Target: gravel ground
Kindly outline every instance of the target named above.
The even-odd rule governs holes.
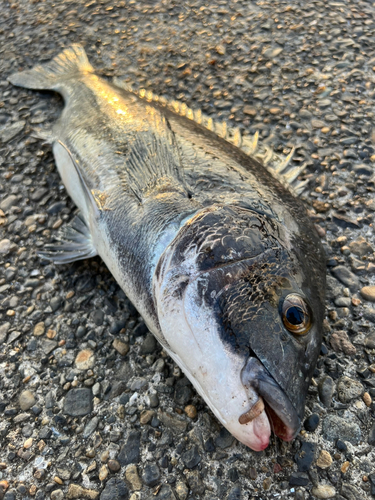
[[[99,0],[55,2],[51,0],[2,0],[0,7],[0,398],[0,499],[179,499],[212,499],[329,498],[357,500],[375,495],[374,443],[375,353],[375,244],[373,230],[375,176],[374,84],[375,80],[375,5],[372,1],[298,2],[270,1],[158,2]],[[256,454],[237,442],[222,428],[178,368],[159,347],[136,312],[99,258],[59,267],[42,264],[36,254],[73,215],[75,210],[58,177],[50,147],[31,137],[33,128],[56,121],[63,104],[57,95],[14,88],[5,80],[10,73],[48,60],[75,41],[83,44],[93,65],[105,76],[117,76],[158,93],[179,99],[217,119],[239,125],[247,134],[259,130],[261,137],[284,154],[296,145],[295,163],[307,162],[306,175],[312,180],[304,198],[328,253],[328,295],[323,348],[309,393],[303,430],[291,444],[273,440],[267,450]]]

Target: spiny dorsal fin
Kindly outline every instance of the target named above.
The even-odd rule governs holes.
[[[156,102],[165,106],[181,116],[184,116],[203,126],[244,151],[245,153],[261,162],[273,176],[277,178],[282,184],[298,195],[302,194],[309,182],[304,181],[298,181],[296,178],[304,172],[306,165],[298,166],[291,166],[289,165],[294,153],[294,147],[286,157],[277,153],[268,145],[260,141],[258,131],[252,136],[244,135],[239,127],[229,127],[226,122],[221,122],[215,121],[210,117],[202,113],[201,109],[194,109],[190,108],[184,103],[177,100],[168,100],[167,98],[158,96],[151,92],[144,89],[135,90],[130,84],[115,78],[113,83],[117,86],[135,94],[141,98]]]

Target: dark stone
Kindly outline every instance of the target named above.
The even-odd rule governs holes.
[[[145,335],[148,331],[148,329],[146,325],[142,322],[143,323],[138,324],[133,331],[134,336],[138,337],[139,336]]]
[[[140,443],[141,433],[138,431],[133,431],[129,433],[126,443],[122,447],[117,458],[121,465],[121,466],[125,466],[131,464],[137,464],[140,459]]]
[[[313,462],[316,449],[316,444],[308,442],[303,442],[301,449],[297,452],[294,458],[298,468],[298,472],[307,472]]]
[[[45,426],[41,428],[39,432],[39,439],[46,440],[51,438],[52,433],[51,429]]]
[[[100,500],[128,500],[129,496],[128,488],[123,480],[116,478],[110,478],[100,496]]]
[[[215,441],[217,447],[222,448],[220,449],[225,449],[231,446],[233,443],[235,439],[229,432],[226,428],[223,427],[220,432]]]
[[[336,415],[329,415],[323,420],[322,425],[323,436],[327,439],[331,441],[335,441],[338,439],[348,441],[353,444],[358,444],[361,439],[361,431],[359,426],[355,423],[346,419],[340,417]]]
[[[207,441],[205,441],[204,446],[205,451],[208,452],[213,452],[217,449],[216,448],[214,441],[212,437],[209,437]]]
[[[91,412],[93,407],[92,398],[93,398],[91,389],[87,388],[79,388],[75,389],[71,389],[67,394],[64,401],[63,412],[66,414],[74,417],[87,415]]]
[[[154,498],[158,500],[176,500],[176,496],[175,496],[171,487],[169,484],[164,484],[161,488],[157,495]],[[173,478],[168,478],[168,482],[171,479]],[[176,480],[172,481],[175,482],[175,481]]]
[[[371,491],[371,495],[375,496],[375,473],[368,475],[369,481],[370,479],[371,488],[370,493]]]
[[[123,319],[115,320],[111,325],[109,329],[110,333],[114,335],[119,333],[123,328],[125,328],[127,320],[124,317]]]
[[[231,482],[235,482],[239,479],[239,475],[238,470],[234,467],[228,470],[228,477]]]
[[[349,228],[356,229],[360,228],[360,226],[357,221],[352,220],[345,216],[337,213],[336,213],[332,215],[332,219],[334,223],[340,227],[345,228]]]
[[[59,296],[54,296],[50,301],[50,305],[53,312],[55,312],[58,310],[62,303],[62,298]]]
[[[304,472],[293,472],[290,476],[289,481],[289,485],[292,486],[306,486],[310,481],[308,475]]]
[[[5,493],[4,498],[4,500],[16,500],[16,494],[14,490],[9,490],[9,491]]]
[[[142,476],[142,480],[144,484],[150,487],[152,487],[156,485],[159,481],[161,476],[159,468],[156,464],[146,464]]]
[[[354,167],[353,170],[357,175],[361,175],[370,176],[374,173],[374,171],[372,167],[366,164],[359,164]]]
[[[319,416],[316,414],[312,414],[305,420],[304,425],[305,429],[309,432],[314,432],[317,428],[319,424]]]
[[[182,406],[186,406],[187,404],[191,399],[193,394],[192,389],[191,390],[190,386],[187,386],[183,385],[185,386],[176,386],[174,397],[176,403]]]
[[[226,500],[241,500],[242,498],[241,490],[240,486],[236,485],[237,486],[234,486],[230,489],[226,498],[228,499]]]
[[[98,310],[93,311],[91,315],[91,318],[94,323],[98,326],[100,326],[103,324],[104,318],[104,312],[100,309],[96,309]]]
[[[325,376],[320,382],[319,380],[318,389],[319,397],[321,401],[326,407],[330,407],[332,403],[332,397],[334,392],[335,386],[334,382],[332,378],[328,376]]]
[[[186,467],[190,469],[194,468],[201,460],[201,458],[198,452],[198,450],[197,446],[193,446],[193,447],[182,454],[181,457]]]
[[[375,423],[374,421],[370,430],[368,440],[368,444],[375,446]]]
[[[49,213],[51,215],[57,214],[58,213],[63,209],[66,207],[66,203],[61,201],[59,201],[54,203],[47,208],[47,213]]]
[[[354,274],[346,267],[341,265],[335,267],[331,270],[332,274],[342,283],[350,289],[350,291],[355,292],[353,291],[359,290],[358,289],[360,285],[359,278]]]
[[[46,188],[37,188],[34,192],[30,194],[30,199],[34,201],[38,201],[50,191]]]
[[[347,446],[343,440],[337,439],[336,444],[337,449],[342,452],[346,452],[347,450]]]
[[[148,333],[141,346],[140,350],[140,354],[143,355],[150,354],[154,352],[156,348],[156,340],[154,336],[150,333]]]

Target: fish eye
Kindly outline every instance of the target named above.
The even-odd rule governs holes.
[[[312,315],[311,310],[304,298],[297,294],[289,294],[283,301],[281,309],[281,314],[283,323],[287,330],[296,335],[305,335],[310,330],[312,323]]]

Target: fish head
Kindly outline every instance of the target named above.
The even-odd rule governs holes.
[[[324,302],[320,276],[322,265],[315,271],[311,270],[310,253],[292,240],[297,236],[288,233],[284,225],[261,213],[234,206],[219,205],[205,209],[188,221],[162,255],[154,275],[154,294],[161,332],[159,339],[173,358],[181,367],[222,424],[239,440],[254,450],[261,450],[268,447],[271,429],[281,438],[287,441],[292,440],[299,431],[307,391],[320,349]]]

